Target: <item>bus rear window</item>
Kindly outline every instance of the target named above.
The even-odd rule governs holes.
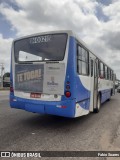
[[[62,61],[64,58],[66,46],[67,40],[67,34],[51,34],[47,35],[40,35],[22,39],[17,41],[15,41],[14,46],[15,62],[19,63],[20,62],[27,62],[44,61]]]

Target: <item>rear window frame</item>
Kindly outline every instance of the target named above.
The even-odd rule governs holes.
[[[22,64],[25,63],[23,64],[27,63],[25,64],[30,63],[43,62],[54,62],[58,61],[56,62],[63,61],[65,57],[65,54],[68,41],[68,33],[51,33],[53,34],[48,33],[46,34],[39,35],[39,34],[32,36],[27,37],[19,39],[20,40],[15,40],[13,44],[14,58],[15,63],[20,64]],[[20,61],[16,59],[15,54],[15,43],[16,43],[24,39],[24,40],[30,38],[42,36],[47,36],[48,35],[66,35],[66,40],[64,50],[63,56],[64,54],[63,59],[59,60],[43,60],[29,61]]]

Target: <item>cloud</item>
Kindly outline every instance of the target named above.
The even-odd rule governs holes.
[[[86,2],[82,0],[81,1],[75,0],[76,1],[68,0],[63,0],[58,2],[53,0],[49,1],[49,0],[40,1],[34,0],[28,0],[24,1],[22,0],[20,1],[16,0],[16,2],[22,9],[18,10],[20,11],[15,10],[11,7],[6,7],[5,5],[1,5],[1,9],[0,7],[1,12],[17,31],[19,36],[31,33],[44,31],[48,30],[61,29],[71,29],[77,31],[75,32],[80,32],[85,35],[87,31],[91,31],[91,29],[97,30],[98,27],[99,29],[99,22],[95,15],[92,13],[95,11],[95,7],[97,3],[90,2],[89,0],[86,0]]]
[[[12,38],[6,39],[5,40],[1,34],[0,35],[0,63],[3,63],[5,67],[5,71],[10,71],[9,67],[10,69],[10,64],[11,50],[11,46],[13,38],[12,40]]]
[[[108,48],[109,47],[113,50],[119,50],[120,52],[120,30],[119,32],[111,31],[112,32],[108,32],[101,37],[106,43],[107,46],[108,44]]]
[[[105,14],[111,18],[109,19],[114,19],[114,20],[118,19],[119,16],[120,18],[120,12],[119,14],[120,10],[120,1],[114,0],[116,1],[112,1],[114,2],[109,5],[104,7],[104,9],[103,9]]]
[[[119,22],[120,16],[120,1],[112,0],[104,2],[103,0],[101,2],[94,0],[63,0],[59,1],[53,0],[46,0],[42,1],[34,0],[12,0],[11,3],[14,2],[14,6],[18,6],[16,8],[9,5],[5,5],[5,3],[0,3],[0,12],[12,26],[12,29],[17,31],[16,37],[30,34],[40,32],[53,30],[70,29],[76,32],[78,36],[84,40],[88,45],[99,57],[104,58],[104,61],[108,63],[111,67],[117,71],[119,79],[120,79],[120,75],[116,66],[116,59],[120,58],[119,54],[120,48],[119,44],[120,38],[120,20]],[[118,62],[118,68],[120,68],[120,64]],[[111,60],[111,58],[114,54],[114,56]]]

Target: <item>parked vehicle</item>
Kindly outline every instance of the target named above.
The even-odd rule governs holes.
[[[4,74],[3,79],[3,87],[10,87],[10,72],[9,74],[8,72]]]
[[[120,86],[118,86],[117,91],[119,94],[120,92]]]

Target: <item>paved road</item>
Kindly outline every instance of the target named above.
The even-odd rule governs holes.
[[[104,103],[101,108],[99,114],[94,114],[92,113],[86,116],[81,117],[76,119],[71,119],[60,117],[47,115],[43,115],[31,113],[24,111],[10,108],[9,103],[7,99],[8,92],[4,92],[4,99],[0,98],[0,146],[0,150],[11,150],[21,151],[25,150],[29,151],[34,150],[32,151],[49,150],[62,150],[73,151],[94,150],[105,151],[103,150],[115,151],[120,150],[120,94],[117,93],[116,95],[112,97],[111,101]],[[100,158],[93,158],[98,160]],[[1,90],[0,92],[0,96],[1,98]],[[102,159],[107,159],[106,157]],[[73,158],[76,159],[78,158]]]
[[[8,90],[6,91],[1,91],[0,89],[0,101],[7,100],[8,100],[9,96],[9,91]]]

